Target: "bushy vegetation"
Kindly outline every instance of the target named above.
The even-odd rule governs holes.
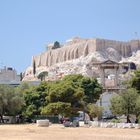
[[[118,115],[123,115],[123,114],[127,116],[127,122],[130,123],[129,117],[131,114],[136,115],[137,118],[140,114],[140,96],[136,90],[137,89],[128,89],[125,91],[120,95],[118,95],[112,98],[111,101],[111,109],[113,114]]]
[[[35,87],[31,87],[27,90],[25,90],[23,95],[25,100],[25,104],[23,111],[23,115],[27,117],[32,117],[35,115],[45,114],[48,115],[57,115],[59,114],[63,116],[68,116],[68,117],[76,115],[78,111],[87,111],[87,105],[90,103],[95,103],[98,99],[101,93],[102,88],[101,87],[98,83],[96,79],[92,79],[90,78],[84,77],[81,75],[70,75],[66,76],[61,80],[56,81],[52,82],[42,82],[39,86]]]
[[[15,116],[17,115],[21,115],[25,118],[33,119],[37,115],[61,115],[65,117],[70,117],[76,115],[78,111],[82,111],[88,113],[91,118],[96,117],[100,117],[102,112],[103,108],[99,107],[95,105],[96,102],[99,98],[102,91],[102,86],[98,83],[96,79],[85,77],[79,74],[75,74],[73,75],[69,75],[60,80],[51,82],[42,82],[37,86],[33,86],[26,84],[28,83],[23,83],[19,86],[14,88],[14,87],[4,85],[0,85],[0,118],[3,123],[3,115],[11,115]],[[140,119],[140,81],[140,71],[135,71],[135,75],[131,78],[129,82],[127,82],[127,89],[120,94],[116,96],[111,99],[111,110],[114,115],[121,115],[125,114],[127,117],[127,122],[129,122],[129,117],[131,114],[136,115],[138,122]]]
[[[127,89],[123,91],[122,92],[122,93],[116,96],[111,99],[111,109],[113,114],[116,115],[123,115],[123,114],[127,116],[127,122],[130,122],[130,115],[135,115],[136,117],[136,122],[138,122],[140,117],[140,70],[138,70],[134,72],[134,76],[127,82],[126,81],[127,85]]]
[[[136,70],[135,72],[134,70],[134,76],[129,80],[128,85],[130,87],[135,88],[138,92],[140,95],[140,70]]]
[[[100,119],[102,115],[103,107],[99,106],[95,104],[89,103],[87,106],[88,113],[89,115],[91,120],[93,119],[91,118],[96,118]]]
[[[79,112],[77,111],[83,111],[90,112],[92,115],[91,110],[88,104],[92,104],[96,102],[99,98],[102,90],[101,86],[98,83],[96,79],[92,79],[90,78],[84,77],[81,75],[70,75],[66,76],[61,80],[50,82],[41,82],[40,85],[36,86],[32,86],[27,84],[28,83],[23,83],[19,86],[15,88],[10,86],[2,85],[0,85],[0,116],[3,121],[3,115],[15,115],[13,116],[20,115],[27,119],[32,119],[36,117],[34,116],[41,115],[61,115],[65,117],[69,117],[74,116]]]
[[[14,116],[21,113],[21,110],[22,108],[25,104],[24,99],[21,93],[17,91],[20,91],[18,90],[17,89],[7,85],[0,85],[0,118],[3,123],[4,123],[3,116],[6,115],[12,115]]]

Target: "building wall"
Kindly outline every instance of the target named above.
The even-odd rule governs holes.
[[[4,83],[11,83],[9,82],[13,83],[11,82],[15,83],[13,82],[19,82],[20,80],[20,76],[18,76],[16,70],[12,69],[13,68],[8,68],[4,67],[3,69],[0,69],[0,81],[1,85],[2,83],[6,84]]]

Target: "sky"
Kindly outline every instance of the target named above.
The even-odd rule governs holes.
[[[67,40],[73,37],[78,36],[84,38],[101,38],[128,41],[128,40],[140,38],[140,0],[0,0],[0,67],[6,66],[15,68],[18,73],[24,72],[27,67],[31,65],[31,59],[33,55],[36,55],[46,50],[47,44],[56,41],[63,43]]]

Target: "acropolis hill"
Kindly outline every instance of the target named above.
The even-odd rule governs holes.
[[[31,66],[27,68],[25,72],[25,76],[23,80],[27,81],[34,80],[33,71],[33,65],[35,65],[36,69],[36,78],[42,71],[47,71],[49,76],[53,79],[55,77],[56,79],[64,75],[75,73],[80,73],[84,75],[91,76],[92,76],[97,73],[96,69],[91,71],[88,69],[87,64],[89,64],[93,62],[101,62],[110,59],[117,62],[124,61],[131,61],[135,63],[137,65],[139,64],[140,56],[140,40],[132,40],[124,42],[122,41],[111,40],[94,38],[90,39],[85,39],[77,37],[76,37],[67,41],[62,45],[57,42],[50,44],[48,44],[48,50],[38,55],[33,56],[32,58],[32,62]]]

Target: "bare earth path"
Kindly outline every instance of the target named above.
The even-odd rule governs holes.
[[[83,127],[75,128],[64,128],[63,126],[59,125],[54,125],[54,124],[48,127],[38,127],[34,124],[26,124],[24,125],[0,125],[0,140],[140,140],[140,130],[138,129],[130,129],[106,128],[87,128]]]

